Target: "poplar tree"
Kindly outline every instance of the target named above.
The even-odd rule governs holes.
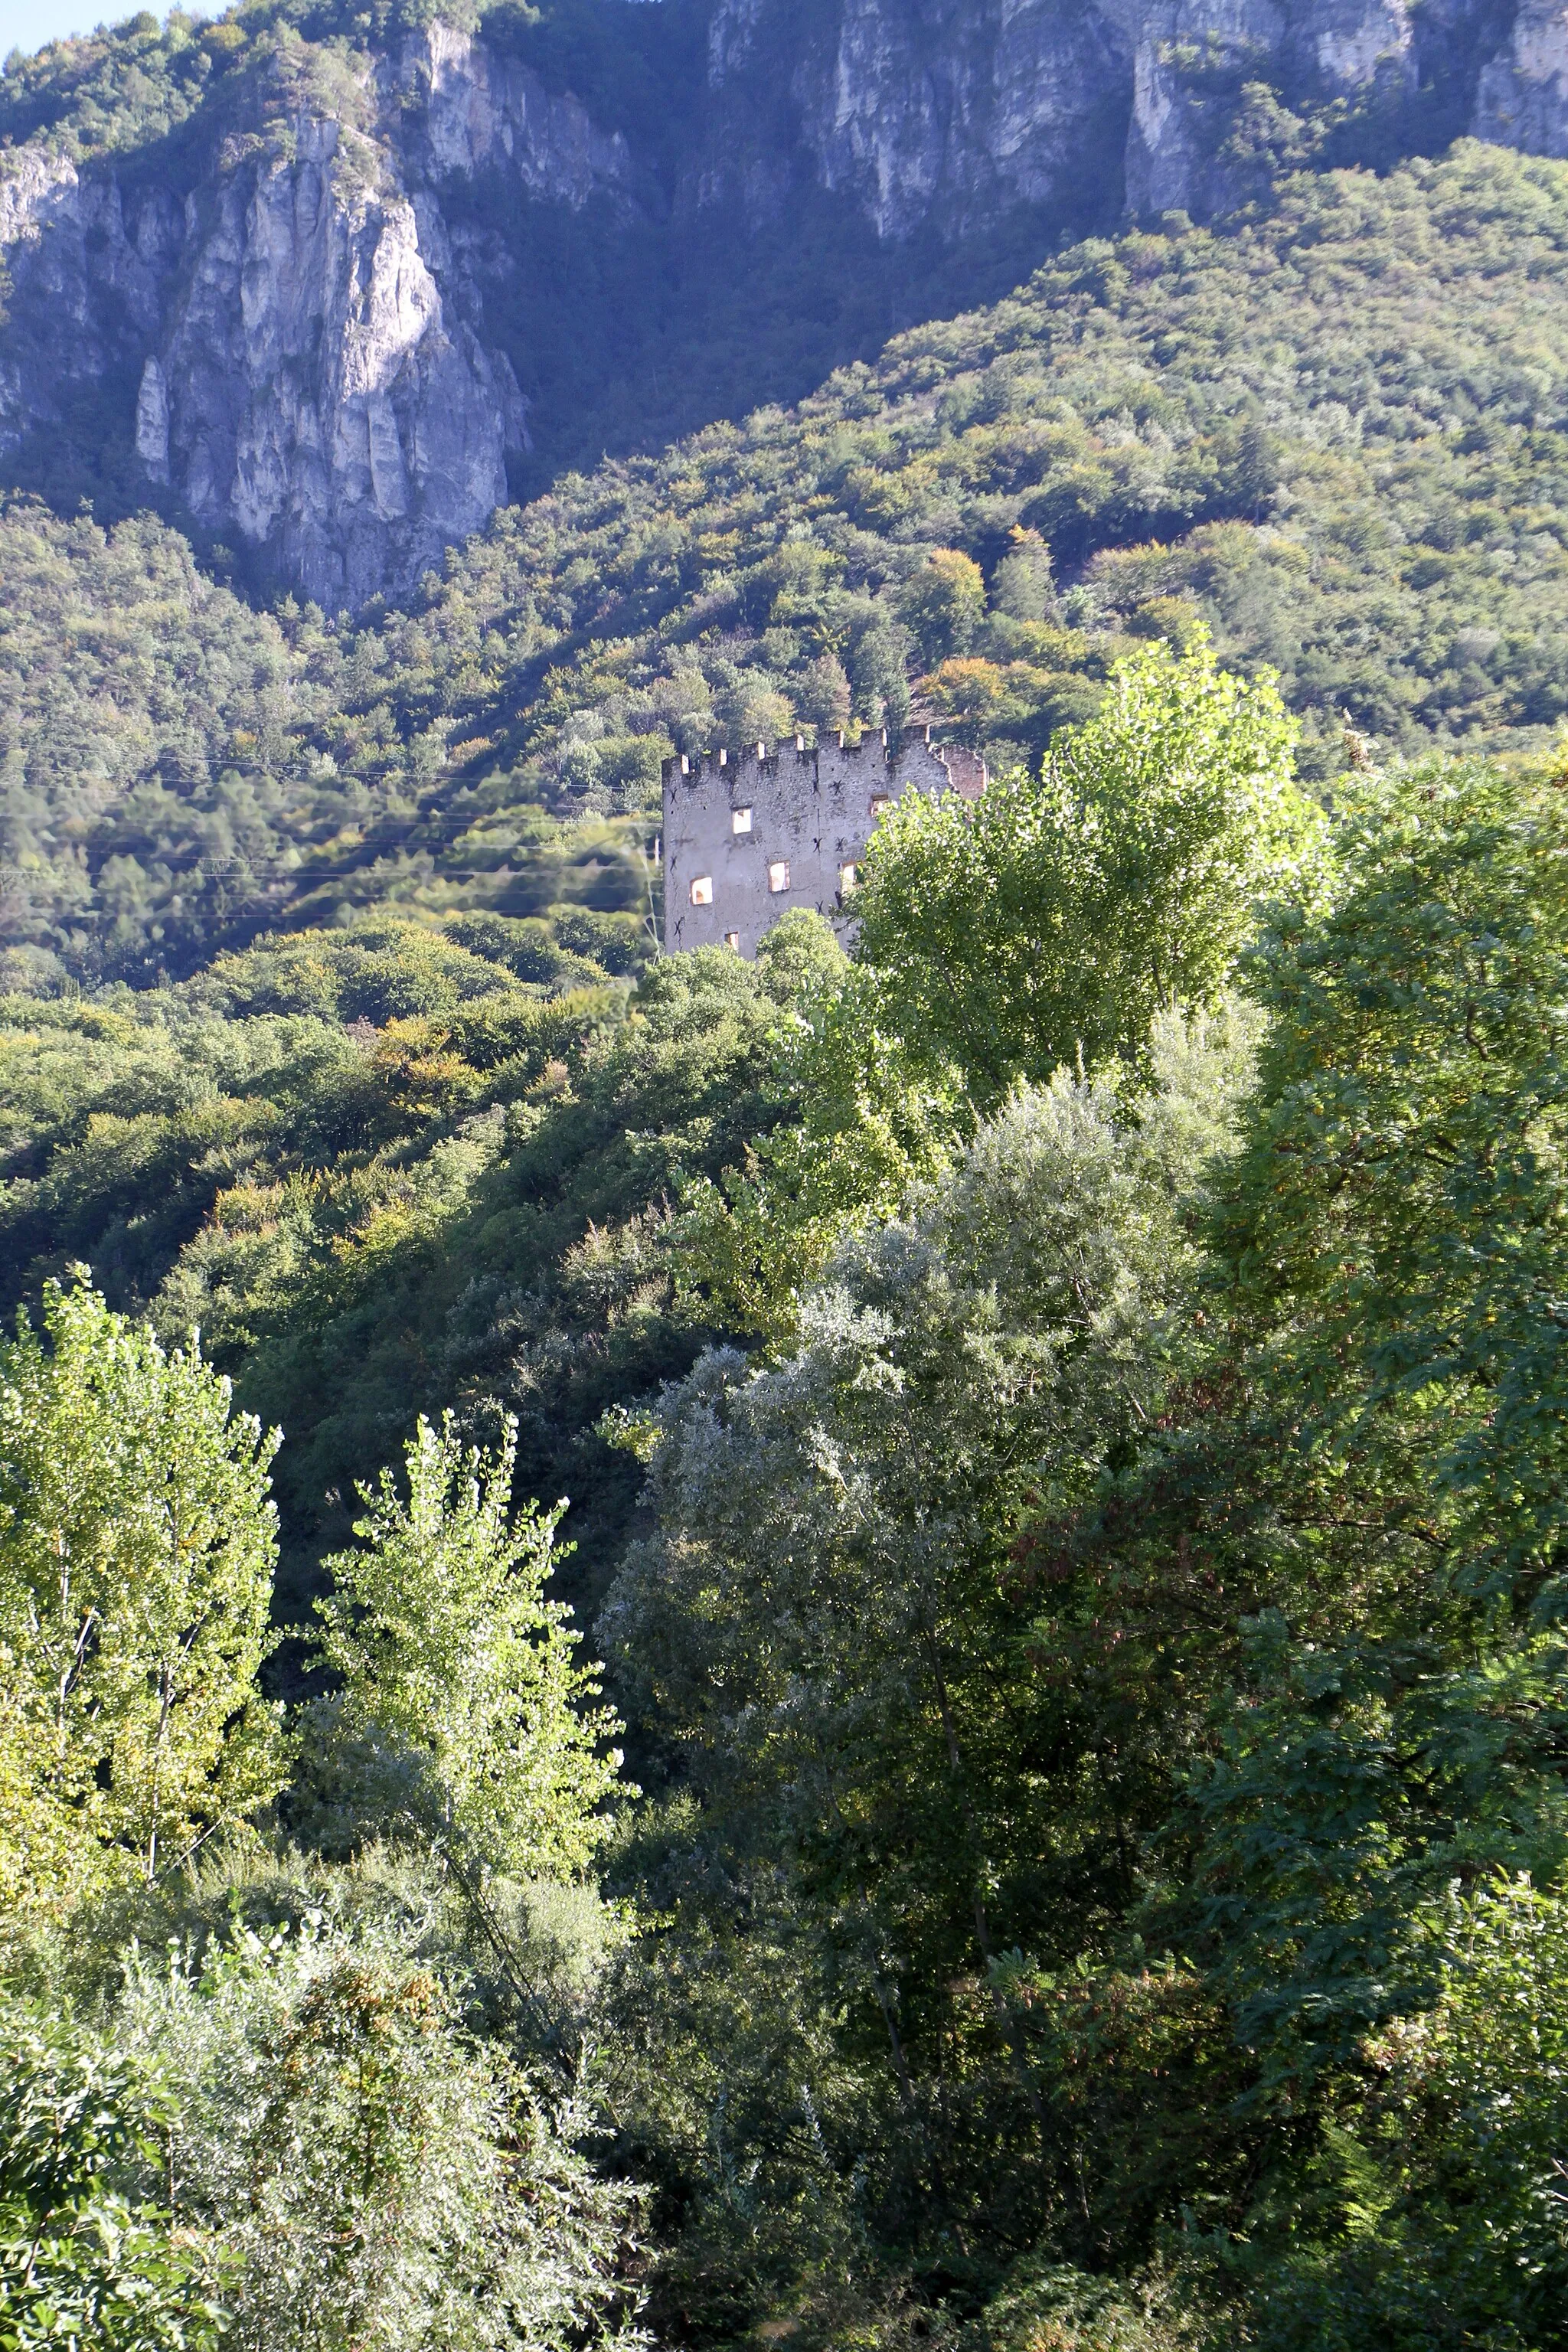
[[[285,1746],[277,1712],[263,1700],[255,1678],[274,1641],[268,1624],[278,1539],[268,1472],[280,1437],[233,1411],[230,1386],[193,1348],[167,1353],[149,1327],[116,1314],[82,1279],[47,1286],[41,1335],[23,1318],[0,1359],[0,1891],[17,1912],[48,1907],[108,1879],[154,1879],[186,1858],[213,1830],[271,1799],[283,1780]]]
[[[600,1688],[597,1667],[578,1662],[570,1610],[543,1595],[556,1559],[555,1532],[566,1505],[510,1512],[517,1423],[509,1416],[499,1448],[465,1449],[447,1414],[437,1430],[422,1415],[405,1450],[405,1496],[390,1468],[358,1491],[365,1510],[353,1528],[362,1548],[333,1554],[326,1563],[336,1589],[316,1606],[323,1622],[319,1647],[342,1682],[345,1723],[401,1746],[422,1766],[437,1830],[459,1839],[488,1866],[536,1876],[578,1871],[589,1861],[604,1826],[599,1810],[616,1787],[621,1754],[607,1745],[620,1727],[608,1710],[593,1706]]]
[[[1323,853],[1322,818],[1294,782],[1291,758],[1298,730],[1267,674],[1249,683],[1219,668],[1205,638],[1184,656],[1153,644],[1119,664],[1101,710],[1079,727],[1059,730],[1041,776],[1000,776],[977,806],[907,793],[885,815],[868,849],[857,908],[861,961],[877,972],[886,1021],[937,1066],[960,1068],[977,1112],[993,1110],[1021,1078],[1042,1083],[1061,1065],[1145,1064],[1152,1021],[1163,1009],[1213,1004],[1255,930],[1259,901],[1313,895]]]

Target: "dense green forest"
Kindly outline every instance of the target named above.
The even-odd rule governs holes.
[[[162,990],[9,1000],[7,1261],[28,1308],[0,1355],[0,1860],[7,1979],[0,2010],[0,2323],[15,2346],[952,2346],[961,2352],[1562,2347],[1568,2263],[1559,2185],[1568,1947],[1561,1684],[1563,758],[1379,760],[1359,736],[1326,806],[1297,772],[1298,724],[1269,681],[1226,673],[1202,638],[1130,648],[1096,709],[971,805],[905,800],[870,846],[853,961],[816,916],[788,917],[752,967],[726,950],[526,979],[538,929],[480,914],[276,935]]]
[[[1568,2352],[1568,1923],[1563,1573],[1568,600],[1568,168],[1463,143],[1444,161],[1290,180],[1242,218],[1067,247],[1006,300],[910,331],[800,402],[558,480],[452,554],[406,611],[265,605],[158,515],[58,511],[21,492],[0,511],[0,2352],[451,2352],[794,2347],[795,2352]],[[986,754],[984,800],[900,803],[867,852],[852,958],[816,917],[786,918],[758,955],[659,955],[659,761],[721,742],[929,723]],[[0,131],[110,146],[181,134],[280,16],[172,20],[5,68]],[[520,9],[517,38],[546,74],[563,24]]]

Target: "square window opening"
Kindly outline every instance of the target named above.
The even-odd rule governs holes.
[[[790,866],[787,861],[779,860],[769,863],[768,873],[770,892],[776,895],[786,892],[790,889]]]
[[[710,875],[695,878],[690,885],[689,902],[694,907],[710,906],[713,902],[713,882]]]
[[[731,809],[731,829],[734,835],[751,835],[752,828],[752,809],[750,805]]]
[[[884,811],[890,805],[890,794],[872,794],[870,801],[870,814],[874,820],[879,817]]]
[[[741,936],[738,930],[728,930],[724,935],[725,945],[734,951],[739,952],[741,945]]]

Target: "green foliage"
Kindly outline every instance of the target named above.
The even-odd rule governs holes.
[[[849,962],[820,918],[795,909],[767,935],[758,957],[766,987],[785,998],[784,1012],[773,1038],[773,1101],[781,1117],[747,1149],[743,1166],[687,1182],[669,1243],[678,1298],[703,1321],[773,1339],[793,1331],[798,1294],[831,1255],[847,1225],[863,1217],[894,1215],[914,1187],[942,1171],[962,1124],[953,1087],[909,1052],[875,979]]]
[[[304,1013],[345,1024],[361,1021],[379,1029],[398,1019],[454,1017],[463,1007],[500,997],[515,1019],[521,996],[496,964],[428,927],[382,916],[338,932],[309,931],[265,940],[250,950],[216,956],[191,989],[189,1001],[230,1017]]]
[[[1391,743],[1539,744],[1564,709],[1555,440],[1533,385],[1558,330],[1547,289],[1563,265],[1562,167],[1463,144],[1442,163],[1293,182],[1267,211],[1217,232],[1181,230],[1069,248],[1005,302],[900,336],[873,365],[845,368],[795,410],[710,427],[665,454],[561,479],[537,506],[497,516],[419,614],[422,642],[465,627],[480,669],[459,728],[505,733],[506,713],[524,712],[521,742],[544,753],[569,715],[607,734],[657,709],[678,750],[724,738],[714,708],[745,681],[796,701],[825,649],[841,661],[862,719],[900,724],[902,602],[927,572],[933,544],[981,566],[990,604],[963,658],[984,661],[1010,707],[977,730],[997,766],[1040,751],[1063,715],[1081,717],[1127,629],[1185,629],[1204,616],[1228,663],[1277,668],[1286,706],[1304,718],[1314,773],[1342,767],[1342,713]],[[1071,626],[1011,610],[1016,530],[1038,535]],[[1260,493],[1257,462],[1266,406],[1270,481]]]
[[[49,2259],[75,2294],[112,2273],[194,2330],[216,2298],[241,2342],[564,2343],[626,2328],[633,2263],[661,2337],[1159,2352],[1184,2346],[1554,2345],[1560,1896],[1564,1853],[1557,1376],[1562,788],[1554,766],[1366,768],[1280,852],[1267,819],[1289,789],[1279,704],[1154,638],[1050,772],[1104,790],[1121,878],[1084,884],[1077,936],[1100,938],[1053,985],[1081,1037],[1127,945],[1126,1010],[1082,1069],[1051,1046],[1023,915],[977,956],[930,943],[929,896],[881,909],[886,961],[848,963],[819,922],[781,924],[754,965],[710,950],[566,997],[517,973],[542,942],[491,913],[439,928],[391,920],[258,941],[177,989],[6,1008],[7,1230],[18,1265],[96,1236],[167,1332],[198,1320],[256,1402],[297,1433],[278,1460],[300,1605],[324,1550],[326,1696],[305,1706],[279,1817],[316,1858],[250,1843],[147,1885],[87,1828],[117,1780],[48,1811],[22,1715],[0,1717],[0,1792],[39,1892],[13,1950],[132,2119],[104,2175],[73,2188]],[[958,1003],[996,968],[993,1098],[961,1061],[958,1015],[895,1022],[899,956]],[[595,1672],[582,1667],[551,1574],[590,1602],[649,1803],[618,1815]],[[79,1294],[54,1293],[110,1338],[89,1355],[220,1396],[214,1375]],[[1194,1005],[1149,980],[1152,836],[1200,881],[1165,918]],[[60,1450],[39,1440],[15,1541],[45,1552]],[[414,1426],[407,1475],[365,1487],[355,1548],[339,1498]],[[538,1504],[571,1486],[585,1542],[570,1566]],[[648,2184],[654,2243],[628,2252],[626,2175]],[[119,1559],[142,1525],[125,1489],[104,1519]],[[25,1333],[16,1359],[37,1386],[60,1359]],[[155,2166],[133,2122],[156,2095]]]
[[[0,2342],[7,2352],[42,2352],[47,2346],[121,2352],[205,2352],[220,2342],[225,2315],[214,2296],[225,2269],[220,2252],[204,2233],[187,2230],[176,2242],[162,2199],[163,2156],[179,2113],[177,2094],[140,2053],[105,2044],[89,2032],[12,2001],[0,2010]],[[127,2188],[143,2189],[144,2201],[129,2202]]]
[[[185,2101],[172,2154],[180,2207],[217,2235],[237,2273],[227,2294],[231,2343],[327,2352],[368,2341],[416,2348],[452,2343],[552,2352],[584,2339],[625,2346],[641,2339],[616,2324],[624,2295],[614,2272],[635,2208],[624,2191],[594,2179],[582,2150],[592,2126],[572,2097],[549,2103],[491,2047],[473,2042],[460,2027],[459,1991],[419,1948],[416,1924],[394,1922],[378,1933],[310,1927],[213,1948],[198,1970],[176,1954],[164,1970],[132,1967],[115,2020],[117,2036],[178,2074]]]
[[[429,1402],[479,1412],[489,1397],[518,1415],[521,1492],[574,1498],[569,1591],[603,1593],[636,1502],[637,1470],[595,1433],[607,1406],[684,1373],[702,1339],[673,1308],[662,1236],[678,1187],[742,1161],[747,1144],[788,1114],[774,1087],[774,1038],[808,972],[779,953],[755,971],[730,954],[673,960],[647,974],[633,995],[605,986],[543,1003],[530,985],[417,927],[389,923],[280,940],[224,960],[189,986],[86,1006],[16,1000],[0,1011],[0,1091],[7,1138],[0,1224],[11,1305],[79,1258],[89,1259],[116,1307],[151,1313],[167,1345],[200,1328],[205,1351],[237,1380],[243,1404],[291,1433],[274,1470],[283,1526],[281,1616],[308,1617],[319,1556],[348,1542],[354,1484],[374,1475]]]
[[[1557,773],[1531,781],[1474,765],[1374,777],[1348,800],[1341,829],[1349,882],[1331,915],[1316,925],[1286,915],[1261,942],[1252,981],[1273,1022],[1264,1064],[1267,1103],[1227,1197],[1225,1249],[1238,1266],[1246,1308],[1276,1327],[1272,1360],[1325,1444],[1420,1446],[1468,1586],[1513,1579],[1543,1601],[1562,1545],[1562,1350],[1551,1301],[1563,1285],[1564,1087],[1557,994],[1568,924],[1563,874],[1563,782]]]
[[[255,1682],[267,1651],[276,1535],[267,1473],[278,1443],[248,1417],[231,1415],[230,1387],[195,1352],[166,1354],[150,1331],[112,1314],[95,1292],[53,1286],[45,1295],[47,1349],[26,1323],[0,1354],[0,1650],[6,1672],[4,1872],[7,1902],[22,1913],[53,1905],[105,1877],[132,1871],[148,1880],[180,1864],[216,1825],[245,1814],[274,1795],[285,1772],[279,1726]]]
[[[6,855],[25,879],[0,1031],[0,1254],[15,1305],[89,1257],[110,1303],[60,1287],[5,1355],[0,1795],[16,1979],[0,2105],[8,2327],[135,2345],[240,2344],[561,2347],[628,2341],[638,2280],[668,2341],[1145,2352],[1201,2346],[1553,2348],[1561,2342],[1563,1768],[1561,1493],[1563,779],[1539,751],[1568,706],[1556,508],[1564,167],[1462,148],[1443,163],[1298,182],[1220,235],[1181,228],[1064,251],[1008,302],[909,334],[803,403],[559,483],[462,550],[405,614],[248,615],[162,526],[4,517]],[[984,803],[900,806],[870,855],[858,962],[808,919],[781,925],[754,966],[717,951],[653,962],[657,761],[735,733],[903,723],[911,698],[992,760]],[[65,65],[5,76],[12,126],[131,152],[189,73],[194,156],[220,80],[237,125],[298,96],[350,108],[357,26],[268,13],[79,44],[76,113],[47,126]],[[294,1767],[256,1693],[273,1553],[261,1426],[281,1423],[279,1617],[319,1616],[332,1692],[300,1708]],[[507,42],[551,79],[616,100],[621,26],[590,8],[518,13]],[[613,1727],[563,1612],[609,1595],[601,1644],[649,1803],[616,1813]],[[210,1833],[269,1797],[308,1853]],[[1516,757],[1377,765],[1368,732],[1405,749],[1499,746]]]
[[[1142,1067],[1157,1015],[1177,1003],[1212,1005],[1234,967],[1265,893],[1307,898],[1321,883],[1322,819],[1294,785],[1289,760],[1295,731],[1267,679],[1251,687],[1218,669],[1202,640],[1184,656],[1154,646],[1121,662],[1100,715],[1059,737],[1037,784],[1018,774],[996,780],[979,805],[908,794],[883,816],[865,860],[856,967],[823,972],[816,999],[782,1040],[781,1087],[801,1115],[754,1146],[744,1169],[689,1187],[674,1244],[679,1292],[732,1328],[778,1339],[793,1332],[796,1297],[852,1222],[891,1217],[1019,1081],[1044,1082],[1061,1066]]]
[[[615,785],[558,824],[540,806],[537,778],[489,777],[481,786],[460,772],[492,746],[475,736],[447,751],[452,727],[390,691],[384,646],[358,647],[313,607],[260,614],[202,576],[184,541],[145,515],[106,532],[85,517],[65,524],[27,501],[0,505],[0,564],[13,591],[0,622],[0,845],[8,890],[3,947],[10,984],[57,991],[65,980],[150,982],[182,974],[277,919],[299,928],[389,906],[442,914],[486,908],[533,952],[524,978],[556,989],[602,976],[586,960],[604,949],[621,972],[647,961],[644,825],[609,814],[647,801],[648,761],[657,790],[658,741],[635,737]],[[552,908],[581,934],[559,949]],[[416,667],[425,675],[437,648],[426,645]],[[439,659],[460,657],[449,635]]]
[[[605,1708],[584,1709],[600,1690],[597,1670],[576,1663],[568,1610],[543,1598],[561,1509],[543,1515],[534,1505],[508,1523],[517,1451],[515,1421],[510,1420],[493,1454],[460,1446],[448,1415],[438,1433],[422,1416],[405,1451],[407,1500],[387,1469],[375,1488],[360,1488],[366,1515],[354,1525],[364,1549],[333,1554],[324,1564],[334,1583],[331,1598],[319,1603],[321,1654],[342,1684],[342,1717],[349,1729],[383,1737],[414,1753],[426,1768],[437,1832],[455,1833],[490,1867],[535,1877],[581,1871],[605,1833],[599,1809],[616,1789],[621,1755],[605,1745],[620,1727]]]
[[[1003,2292],[992,2300],[978,2322],[960,2338],[964,2352],[1175,2352],[1210,2341],[1203,2313],[1193,2310],[1189,2297],[1158,2275],[1126,2284],[1088,2274],[1060,2264],[1026,2260],[1015,2267]]]
[[[224,2343],[314,2352],[368,2343],[416,2351],[453,2344],[529,2352],[641,2344],[623,2268],[635,2243],[638,2200],[592,2168],[595,2126],[582,2086],[545,2088],[469,2028],[479,1991],[418,1874],[379,1885],[321,1874],[295,1890],[244,1881],[215,1885],[199,1936],[175,1937],[156,1963],[132,1948],[94,2023],[43,2021],[14,2005],[7,2017],[0,2151],[7,2193],[38,2212],[50,2261],[105,2244],[127,2271],[121,2306],[105,2303],[80,2334],[29,2332],[35,2305],[21,2297],[19,2344],[177,2345]],[[234,1909],[265,1896],[256,1926],[224,1919],[225,1896]]]
[[[1011,619],[1039,624],[1054,617],[1053,577],[1049,551],[1039,533],[1015,524],[1010,535],[1011,546],[995,568],[994,602],[998,613]]]
[[[390,1829],[427,1863],[400,1900],[345,1906],[348,1874],[319,1871],[304,1900],[242,1867],[203,1906],[196,1849],[279,1790],[287,1754],[257,1690],[275,1548],[259,1427],[229,1420],[228,1387],[194,1354],[166,1356],[149,1329],[112,1315],[95,1293],[47,1292],[47,1352],[25,1322],[0,1367],[5,1481],[0,1531],[7,1678],[3,1790],[13,1963],[56,1994],[71,1977],[93,1988],[95,2022],[11,2005],[0,2036],[0,2332],[20,2350],[54,2343],[162,2352],[228,2341],[262,2347],[495,2346],[544,2352],[640,2345],[622,2277],[637,2200],[591,2168],[593,2121],[582,2087],[545,2092],[469,2026],[489,2008],[560,2035],[560,1966],[545,1904],[500,1881],[480,1895],[450,1849],[557,1874],[586,1862],[619,1759],[598,1752],[611,1719],[576,1706],[597,1691],[559,1606],[542,1600],[553,1521],[529,1511],[509,1526],[514,1432],[491,1461],[419,1423],[405,1504],[389,1476],[366,1497],[368,1549],[343,1558],[324,1645],[342,1677],[339,1727],[417,1760]],[[499,1986],[467,1974],[435,1869],[450,1867],[503,1970]],[[179,1923],[160,1965],[143,1959],[137,1927]],[[359,1842],[383,1824],[361,1809]]]
[[[1436,1998],[1423,2013],[1390,2027],[1368,2045],[1366,2076],[1325,2152],[1324,2171],[1337,2185],[1343,2220],[1339,2242],[1301,2254],[1262,2281],[1257,2342],[1272,2349],[1310,2345],[1346,2352],[1373,2341],[1396,2348],[1559,2344],[1568,2261],[1560,2185],[1563,2126],[1564,1902],[1521,1879],[1499,1878],[1465,1897],[1455,1892],[1426,1924],[1442,1957]]]
[[[957,1066],[973,1102],[993,1108],[1020,1077],[1041,1082],[1060,1064],[1140,1061],[1156,1013],[1174,1003],[1212,1003],[1248,936],[1258,899],[1311,890],[1321,822],[1293,783],[1289,758],[1296,732],[1267,678],[1250,686],[1221,669],[1202,644],[1184,657],[1155,645],[1120,662],[1100,713],[1058,738],[1041,779],[1000,778],[977,806],[908,794],[885,814],[868,850],[858,904],[861,958],[877,971],[888,1018],[938,1066]]]
[[[1252,2032],[1285,2071],[1314,2066],[1419,1992],[1424,1969],[1409,1927],[1426,1895],[1455,1872],[1489,1864],[1554,1872],[1568,1828],[1556,1759],[1561,1684],[1558,1379],[1552,1301],[1563,1280],[1558,999],[1561,789],[1462,767],[1371,779],[1342,820],[1348,880],[1337,907],[1316,922],[1286,921],[1261,944],[1253,977],[1270,1015],[1257,1103],[1216,1218],[1218,1291],[1239,1387],[1220,1412],[1196,1416],[1157,1474],[1176,1519],[1154,1514],[1155,1542],[1179,1541],[1253,1612],[1212,1778],[1202,1789],[1205,1880]]]
[[[1540,748],[1568,707],[1555,396],[1568,216],[1564,166],[1462,144],[1445,162],[1304,179],[1229,229],[1134,236],[1066,250],[1005,301],[899,337],[875,363],[847,366],[795,407],[712,425],[668,450],[559,477],[532,505],[505,509],[400,612],[331,623],[289,603],[261,619],[198,578],[184,541],[152,521],[61,524],[30,505],[0,517],[0,569],[24,585],[5,613],[0,728],[6,755],[4,856],[23,895],[7,929],[27,982],[179,973],[265,923],[321,924],[379,904],[544,923],[572,953],[556,909],[646,919],[658,756],[838,722],[847,683],[852,723],[902,727],[912,690],[999,770],[1037,763],[1056,730],[1088,718],[1130,635],[1190,647],[1200,618],[1229,667],[1276,669],[1312,777],[1343,768],[1343,716],[1392,747]],[[606,375],[647,388],[621,351]]]
[[[1565,1854],[1552,1302],[1561,1293],[1557,1058],[1562,789],[1554,768],[1423,763],[1340,787],[1314,879],[1234,815],[1285,774],[1279,705],[1155,639],[1052,772],[1104,776],[1144,906],[1152,809],[1194,811],[1204,927],[1171,924],[1194,994],[1247,986],[1184,1010],[1141,982],[1095,1066],[1054,1066],[1028,955],[1000,919],[984,957],[931,947],[921,898],[881,916],[895,957],[948,972],[952,1003],[999,969],[994,1107],[939,1031],[898,1024],[883,963],[848,963],[818,922],[781,924],[754,966],[713,950],[564,997],[516,971],[543,943],[493,914],[439,928],[391,919],[258,941],[177,989],[6,1008],[7,1231],[18,1267],[97,1245],[170,1336],[197,1320],[255,1404],[297,1433],[279,1458],[297,1612],[327,1551],[330,1696],[308,1706],[280,1818],[324,1860],[234,1854],[223,1902],[136,1875],[87,1823],[116,1788],[41,1806],[30,1717],[0,1717],[0,1791],[38,1894],[15,1965],[102,2020],[104,2063],[133,2054],[177,2102],[192,2186],[178,2216],[132,2150],[110,2183],[125,2274],[292,2342],[289,2281],[331,2281],[388,2346],[521,2321],[492,2284],[519,2259],[492,2154],[524,2137],[567,2184],[531,2244],[583,2328],[623,2324],[618,2189],[557,2113],[570,2052],[594,2044],[616,2160],[654,2189],[653,2320],[694,2340],[1079,2346],[1549,2344],[1559,2252],[1542,2154],[1554,2144],[1557,1896],[1447,1896],[1501,1868],[1552,1887]],[[618,1818],[598,1702],[547,1575],[584,1602],[612,1590],[600,1633],[649,1804]],[[367,1489],[353,1549],[341,1500],[414,1425],[408,1475]],[[1061,969],[1076,1036],[1103,1000],[1107,953]],[[537,1505],[570,1487],[584,1542],[569,1564]],[[1112,881],[1074,920],[1139,947]],[[1299,890],[1244,943],[1260,867]],[[595,1860],[639,1924],[612,1932],[587,1874]],[[287,2049],[290,2105],[241,2107]],[[98,2286],[106,2237],[59,2231]],[[510,2073],[514,2050],[552,2070],[549,2098]],[[127,1362],[184,1363],[113,1325]],[[121,1499],[116,1559],[141,1523]]]
[[[909,1216],[852,1236],[776,1330],[771,1366],[709,1357],[644,1431],[661,1533],[629,1558],[609,1616],[637,1712],[670,1727],[700,1813],[667,1822],[652,1872],[668,1923],[620,1997],[632,2042],[661,2019],[685,2088],[662,2105],[632,2068],[644,2131],[692,2203],[666,2275],[687,2298],[689,2264],[726,2294],[830,2333],[814,2266],[853,2270],[797,2217],[852,2179],[873,2204],[888,2315],[904,2281],[950,2265],[946,2227],[981,2268],[1019,2265],[977,2327],[1033,2343],[1554,2344],[1555,1900],[1503,1892],[1446,1909],[1443,1889],[1502,1865],[1552,1884],[1564,1853],[1552,1300],[1559,1293],[1557,775],[1431,765],[1362,777],[1335,812],[1330,903],[1279,911],[1240,969],[1260,1001],[1257,1076],[1201,1053],[1152,1094],[1058,1076],[1047,1095],[1016,1094]],[[1152,1034],[1156,1070],[1185,1031]],[[731,2175],[702,2157],[721,2131]]]
[[[676,1740],[701,1816],[673,1829],[663,1885],[678,1891],[668,1934],[641,1964],[649,1973],[735,1975],[714,2003],[768,2002],[753,1967],[794,1988],[777,2026],[669,2013],[683,2100],[644,2121],[687,2166],[721,2120],[736,2177],[762,2166],[772,2197],[790,2197],[789,2167],[862,2184],[886,2237],[918,2243],[934,2207],[975,2246],[1019,2252],[1076,2172],[1090,2254],[1139,2227],[1130,2177],[1086,2181],[1087,2134],[1065,2106],[1058,2118],[1032,2053],[1019,1948],[1067,1966],[1106,1906],[1134,1897],[1138,1826],[1160,1819],[1184,1762],[1177,1659],[1134,1660],[1098,1679],[1049,1669],[1030,1583],[1010,1567],[1020,1523],[1047,1497],[1063,1512],[1082,1502],[1158,1411],[1173,1372],[1165,1326],[1198,1275],[1185,1202],[1249,1067],[1244,1028],[1167,1020],[1156,1044],[1157,1087],[1142,1101],[1067,1077],[1014,1098],[913,1214],[850,1240],[800,1300],[796,1341],[771,1370],[715,1352],[666,1397],[647,1439],[660,1536],[630,1553],[602,1625],[636,1710]],[[701,2242],[715,2271],[746,2258],[719,2179],[701,2169]],[[816,2142],[784,2152],[805,2109]],[[799,2038],[781,2066],[774,2034]],[[1229,2158],[1208,2122],[1215,2168]]]
[[[947,657],[969,653],[984,623],[986,606],[986,589],[984,572],[973,558],[958,550],[937,549],[910,582],[900,600],[901,615],[912,633],[924,668],[933,670]]]

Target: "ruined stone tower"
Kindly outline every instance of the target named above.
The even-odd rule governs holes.
[[[800,737],[788,746],[756,744],[734,758],[722,751],[703,760],[668,760],[663,769],[663,824],[666,893],[665,943],[668,953],[725,943],[751,959],[764,933],[791,908],[805,907],[825,915],[842,934],[853,929],[853,896],[867,844],[883,809],[910,790],[933,796],[951,789],[973,800],[984,789],[985,771],[974,754],[954,747],[934,747],[928,730],[891,748],[885,734],[868,734],[857,745],[837,737],[810,750]]]

